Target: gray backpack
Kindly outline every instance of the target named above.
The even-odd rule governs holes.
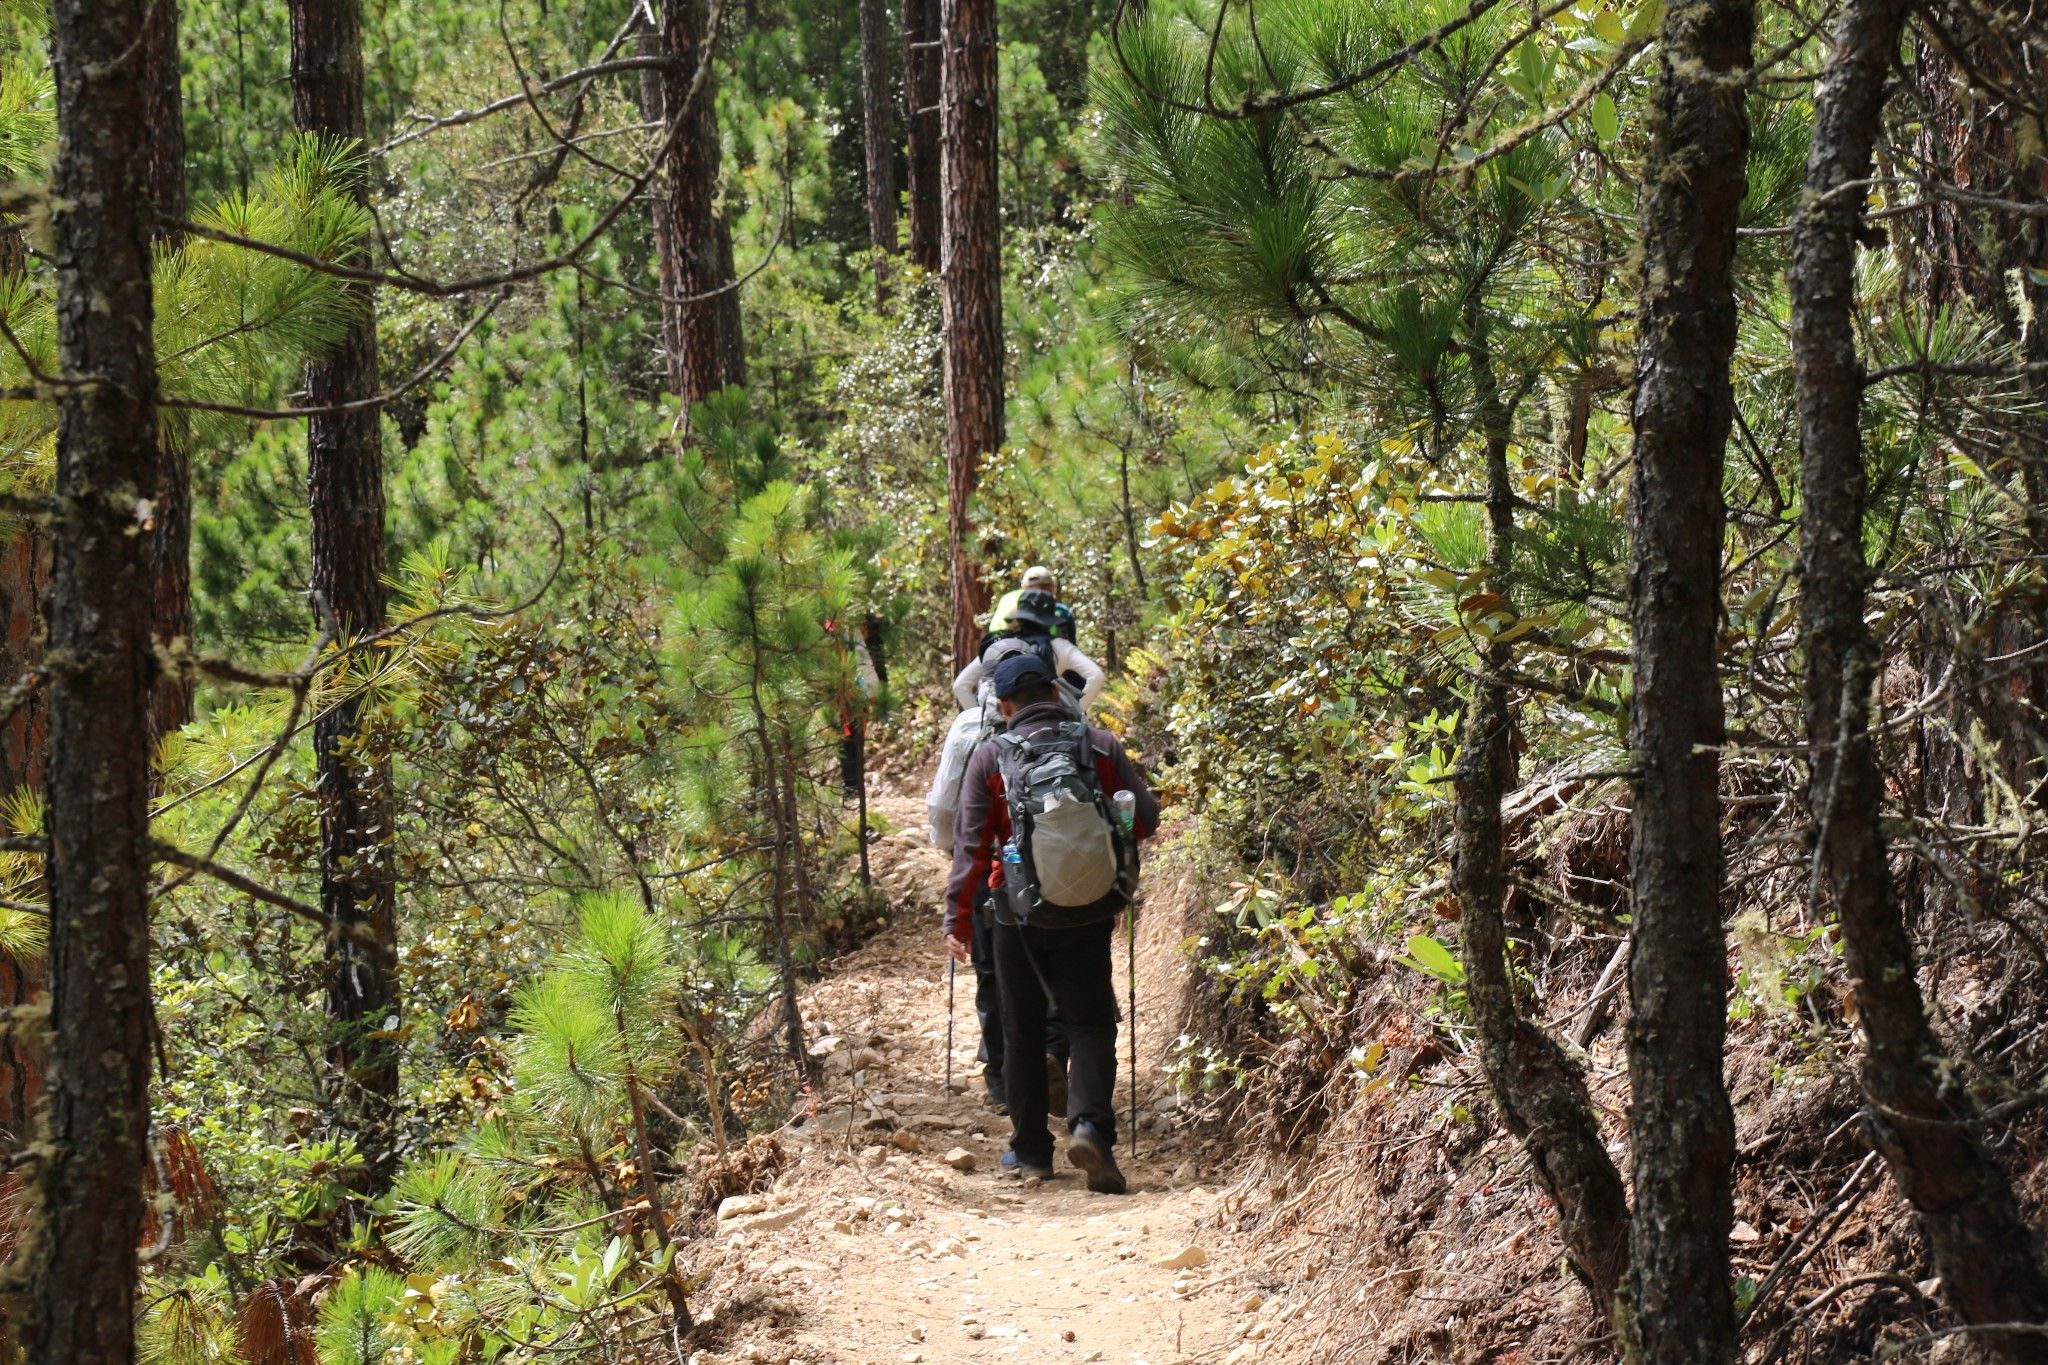
[[[1004,888],[1010,911],[1020,924],[1042,927],[1075,927],[1111,917],[1130,904],[1138,884],[1137,844],[1118,819],[1096,773],[1091,728],[1081,721],[1068,721],[1030,738],[1009,731],[994,738],[1018,859],[1005,862]]]

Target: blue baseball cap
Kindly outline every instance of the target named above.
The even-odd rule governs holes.
[[[993,666],[992,676],[995,695],[1000,699],[1007,699],[1018,693],[1036,688],[1052,681],[1053,675],[1050,668],[1037,653],[1026,651],[1004,657]]]

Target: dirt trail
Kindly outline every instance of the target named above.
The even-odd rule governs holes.
[[[898,910],[890,927],[806,994],[806,1023],[827,1051],[827,1078],[809,1116],[780,1135],[792,1159],[769,1194],[727,1205],[715,1246],[698,1264],[716,1264],[709,1296],[729,1323],[720,1347],[694,1356],[697,1365],[734,1361],[909,1365],[919,1362],[1113,1362],[1117,1365],[1235,1365],[1283,1358],[1262,1343],[1289,1315],[1288,1304],[1264,1302],[1229,1273],[1235,1259],[1214,1225],[1198,1226],[1218,1205],[1216,1178],[1179,1127],[1156,1081],[1159,1043],[1177,1031],[1166,1014],[1173,925],[1142,936],[1140,1101],[1146,1127],[1133,1160],[1128,1141],[1118,1150],[1133,1190],[1123,1198],[1090,1194],[1061,1154],[1057,1180],[1019,1186],[993,1174],[1008,1136],[1008,1121],[982,1108],[971,973],[959,974],[953,1068],[958,1094],[944,1093],[947,981],[936,928],[944,861],[920,836],[898,832],[874,849],[878,878]],[[916,829],[917,803],[895,797],[879,803],[896,830]],[[1120,1108],[1128,1125],[1128,1077],[1119,1075]]]

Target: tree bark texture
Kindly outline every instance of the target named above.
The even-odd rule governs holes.
[[[159,431],[157,490],[154,505],[152,597],[155,640],[160,648],[191,638],[190,557],[192,510],[189,466],[189,424],[182,413],[172,413]],[[181,236],[171,225],[188,217],[185,166],[187,146],[183,119],[178,0],[157,0],[150,17],[146,52],[150,146],[150,187],[156,219],[155,241],[174,247]],[[150,700],[150,730],[153,741],[178,730],[192,718],[191,681],[170,671],[159,677]]]
[[[1989,0],[1984,5],[1930,4],[1918,29],[1915,100],[1925,117],[1917,121],[1913,151],[1937,175],[1974,196],[2037,205],[2048,199],[2040,130],[2007,94],[1984,89],[1983,78],[2001,83],[2007,91],[2024,91],[2038,66],[2042,45],[2038,15],[2016,0]],[[2029,359],[2048,357],[2048,341],[2024,325],[2024,314],[2040,315],[2048,290],[2032,279],[2010,280],[2010,270],[2039,263],[2048,249],[2048,224],[2043,219],[1931,197],[1930,204],[1898,226],[1901,256],[1911,291],[1935,307],[1966,303],[1994,318],[2008,337],[2021,340]]]
[[[1580,1067],[1551,1035],[1523,1012],[1512,981],[1505,914],[1508,880],[1501,806],[1513,782],[1512,722],[1507,677],[1513,665],[1509,646],[1494,643],[1484,651],[1465,720],[1456,800],[1453,887],[1460,906],[1460,931],[1468,1000],[1479,1039],[1480,1059],[1502,1121],[1527,1149],[1539,1181],[1556,1206],[1568,1261],[1601,1317],[1612,1314],[1629,1265],[1629,1210],[1622,1178],[1604,1144]],[[1515,494],[1507,465],[1511,429],[1481,337],[1468,350],[1475,358],[1475,388],[1485,422],[1491,592],[1511,597]]]
[[[1634,792],[1630,868],[1634,939],[1628,1043],[1635,1203],[1630,1288],[1622,1338],[1626,1357],[1639,1365],[1721,1365],[1734,1357],[1735,1323],[1729,1286],[1734,1124],[1723,1072],[1728,976],[1719,898],[1722,881],[1718,752],[1724,721],[1716,651],[1724,526],[1723,461],[1734,410],[1729,367],[1738,327],[1732,279],[1738,207],[1746,192],[1747,122],[1739,76],[1751,63],[1753,0],[1674,0],[1663,19],[1658,78],[1647,121],[1648,146],[1639,235],[1643,247],[1634,402],[1635,468],[1629,506],[1632,547],[1630,610],[1635,659],[1631,757]]]
[[[1003,440],[1005,355],[1001,307],[1001,258],[997,123],[997,17],[995,0],[941,0],[942,56],[942,154],[944,187],[943,348],[950,559],[955,667],[972,659],[989,599],[976,562],[971,507],[982,460],[999,448]]]
[[[720,359],[724,384],[743,385],[747,382],[746,358],[740,292],[735,283],[738,279],[729,215],[721,209],[714,221],[714,239],[717,249],[717,266],[721,289],[712,301],[718,315]],[[717,128],[713,123],[713,136],[715,141]]]
[[[149,750],[145,706],[154,675],[150,630],[150,543],[133,532],[157,474],[147,84],[136,70],[148,0],[58,0],[52,11],[59,144],[52,185],[59,354],[63,374],[96,376],[98,383],[62,391],[59,414],[49,651],[51,750],[47,813],[51,1004],[43,1147],[32,1174],[35,1209],[27,1232],[30,1297],[22,1341],[27,1359],[79,1365],[127,1365],[133,1359],[137,1250],[147,1149],[152,1022],[149,940]]]
[[[169,225],[188,217],[185,166],[187,147],[183,115],[180,56],[180,11],[178,0],[156,0],[149,15],[145,54],[149,140],[149,183],[155,219],[152,236],[158,241],[176,240],[178,234]]]
[[[42,609],[49,576],[47,531],[37,523],[21,519],[8,528],[4,548],[0,548],[0,608],[4,608],[4,634],[0,634],[0,688],[12,689],[44,661]],[[47,746],[47,690],[38,686],[0,726],[0,795],[25,787],[39,790],[43,786]]]
[[[938,272],[941,262],[943,229],[940,101],[941,97],[940,0],[902,0],[908,237],[908,259],[926,272]]]
[[[399,1005],[390,969],[348,932],[363,928],[387,950],[396,944],[395,895],[388,850],[391,823],[387,765],[362,755],[363,708],[357,700],[333,708],[315,724],[316,786],[321,815],[321,906],[330,921],[326,959],[328,1007],[333,1035],[327,1055],[334,1097],[365,1155],[370,1189],[387,1185],[395,1162],[390,1139],[399,1082],[398,1052],[385,1023]],[[312,589],[315,605],[346,638],[377,630],[386,623],[385,520],[380,414],[371,409],[309,418],[307,433]],[[359,144],[365,136],[363,57],[357,0],[291,0],[294,117],[301,131]],[[375,298],[366,286],[352,286],[349,297],[356,314],[345,336],[329,355],[307,366],[307,405],[324,406],[359,400],[379,391]],[[366,199],[368,187],[359,181],[353,192]]]
[[[867,210],[871,243],[875,252],[877,306],[887,301],[889,260],[897,251],[897,199],[894,164],[897,143],[895,111],[890,89],[890,30],[887,0],[859,0]]]
[[[1809,804],[1855,990],[1865,1050],[1860,1069],[1866,1135],[1914,1209],[1948,1301],[1968,1323],[2048,1322],[2048,1279],[2007,1175],[1977,1136],[1978,1107],[1947,1059],[1918,984],[1916,956],[1881,825],[1884,786],[1867,717],[1884,660],[1866,619],[1869,571],[1862,542],[1868,490],[1860,437],[1863,380],[1854,324],[1856,236],[1865,195],[1847,186],[1867,178],[1908,0],[1849,0],[1839,22],[1833,55],[1819,89],[1801,213],[1795,226],[1791,273],[1792,335],[1802,447],[1805,698],[1812,757]],[[1978,1337],[1986,1349],[2015,1362],[2038,1358],[2038,1338]]]
[[[721,148],[716,118],[715,77],[708,73],[694,101],[690,97],[700,63],[708,59],[711,47],[710,16],[706,0],[662,0],[659,47],[674,63],[658,72],[660,104],[646,113],[667,121],[668,151],[654,217],[662,302],[663,338],[671,390],[682,400],[686,413],[706,397],[731,384],[744,383],[744,354],[729,228],[718,207]],[[643,86],[643,102],[651,92]]]

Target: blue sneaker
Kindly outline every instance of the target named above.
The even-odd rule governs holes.
[[[1127,1193],[1127,1182],[1114,1160],[1108,1143],[1093,1122],[1082,1121],[1074,1125],[1067,1154],[1071,1163],[1086,1174],[1088,1189],[1093,1192],[1109,1194]]]
[[[1029,1178],[1043,1181],[1053,1179],[1056,1173],[1050,1165],[1040,1165],[1023,1159],[1014,1151],[1006,1151],[1000,1159],[999,1174],[1008,1178],[1021,1180]]]

